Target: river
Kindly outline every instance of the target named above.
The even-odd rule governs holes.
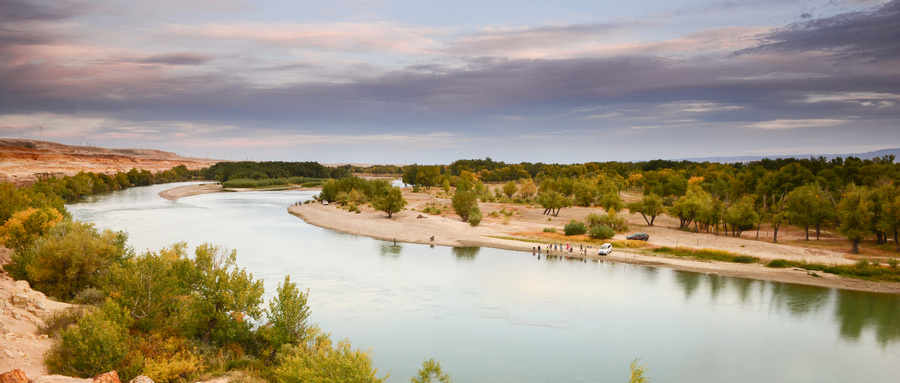
[[[265,281],[266,296],[270,298],[286,273],[310,294],[311,319],[337,339],[348,338],[356,348],[370,349],[380,376],[390,372],[390,382],[407,382],[426,358],[437,358],[455,382],[627,382],[629,363],[637,358],[649,367],[648,375],[657,382],[896,382],[900,374],[900,296],[846,291],[678,271],[664,268],[562,258],[540,259],[532,254],[487,248],[453,248],[391,243],[314,227],[285,212],[288,205],[311,198],[316,193],[299,191],[207,194],[168,202],[156,194],[181,183],[136,188],[88,198],[85,202],[67,206],[76,219],[95,223],[98,227],[127,231],[135,251],[156,250],[183,240],[193,247],[206,241],[238,251],[238,264]]]

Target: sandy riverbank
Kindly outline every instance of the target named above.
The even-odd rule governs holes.
[[[552,251],[552,255],[568,255],[699,272],[799,284],[885,293],[900,293],[900,283],[878,283],[820,273],[817,278],[805,270],[792,268],[780,269],[768,268],[760,264],[743,264],[690,260],[649,255],[637,251],[617,249],[609,256],[597,256],[595,243],[584,243],[593,246],[585,255],[579,254],[578,249],[580,243],[569,238],[541,237],[543,228],[554,227],[561,233],[564,225],[572,219],[582,220],[590,213],[603,213],[600,209],[576,207],[563,209],[559,217],[548,217],[542,214],[543,209],[516,205],[485,203],[480,204],[485,217],[480,226],[472,227],[453,214],[431,215],[418,212],[426,206],[449,206],[449,200],[424,193],[413,193],[407,190],[403,193],[409,202],[406,210],[396,213],[389,219],[382,213],[365,206],[360,214],[351,213],[336,206],[313,203],[289,207],[287,211],[314,225],[342,232],[389,241],[447,246],[483,246],[524,252],[531,256],[533,247],[544,244],[529,241],[544,241],[569,242],[576,248],[573,254]],[[667,217],[658,217],[655,227],[647,227],[639,215],[624,214],[633,230],[650,233],[649,245],[722,250],[759,257],[764,260],[783,259],[829,264],[850,264],[856,261],[847,257],[845,253],[823,249],[772,243],[768,241],[693,233],[677,230],[677,221]],[[190,185],[159,193],[169,199],[219,191],[211,185]],[[504,215],[490,217],[490,213],[502,210],[516,212],[508,218]],[[800,233],[779,233],[779,238],[786,242]],[[614,239],[624,239],[624,234],[618,234]]]

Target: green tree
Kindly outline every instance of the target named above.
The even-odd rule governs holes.
[[[642,197],[641,201],[637,201],[630,203],[626,206],[631,213],[640,213],[649,226],[653,226],[656,217],[664,211],[662,200],[662,198],[653,193],[651,193]]]
[[[422,366],[411,379],[411,383],[434,383],[438,382],[443,383],[451,383],[452,381],[449,375],[443,372],[440,363],[432,358],[423,362]]]
[[[31,200],[26,192],[22,191],[13,184],[8,182],[0,183],[0,224],[5,222],[17,212],[23,210],[31,205]]]
[[[88,377],[114,370],[122,371],[130,365],[129,351],[131,347],[130,337],[127,331],[128,325],[128,318],[115,303],[107,302],[102,308],[97,309],[81,318],[76,325],[71,327],[64,331],[58,344],[53,347],[47,356],[46,363],[50,372],[60,374]]]
[[[279,383],[343,383],[347,382],[362,383],[377,383],[384,382],[387,377],[381,378],[376,377],[377,369],[373,368],[371,355],[367,352],[351,349],[350,343],[345,340],[333,345],[329,335],[313,329],[311,334],[306,337],[304,342],[296,346],[286,346],[278,355],[278,359],[274,371],[275,381]]]
[[[385,212],[388,214],[388,218],[392,218],[393,213],[401,211],[407,204],[407,202],[403,196],[400,187],[392,187],[384,194],[377,196],[373,199],[373,206],[376,210]]]
[[[559,212],[562,208],[571,206],[571,200],[567,198],[560,193],[555,191],[547,191],[549,192],[544,192],[538,195],[538,203],[540,203],[545,210],[544,210],[543,214],[548,215],[558,216]]]
[[[457,188],[451,200],[451,205],[455,212],[460,216],[462,221],[468,221],[470,215],[474,208],[478,206],[477,192],[473,189],[456,187]]]
[[[880,210],[876,220],[876,229],[882,231],[885,235],[892,234],[896,251],[900,252],[900,241],[898,241],[898,232],[900,232],[900,186],[889,183],[885,183],[875,191],[876,198],[879,202]]]
[[[266,314],[268,318],[268,325],[265,337],[272,348],[272,355],[285,344],[299,344],[302,340],[307,331],[307,322],[310,312],[308,305],[308,292],[303,292],[290,280],[290,276],[286,275],[284,281],[277,288],[277,294],[270,303]]]
[[[14,278],[28,280],[34,288],[56,298],[69,300],[74,297],[76,293],[88,287],[96,285],[102,275],[115,263],[120,263],[130,255],[130,251],[126,246],[127,235],[123,232],[113,232],[109,230],[98,232],[92,224],[69,221],[62,221],[55,225],[43,236],[37,239],[20,254],[13,255],[11,264],[7,269]]]
[[[691,222],[695,222],[695,231],[699,231],[695,220],[705,206],[704,202],[709,200],[709,194],[700,188],[694,185],[688,190],[687,194],[678,199],[668,210],[668,214],[673,216],[679,218],[681,229],[688,228]]]
[[[103,288],[113,300],[126,310],[135,321],[134,326],[146,331],[156,328],[181,328],[188,319],[184,317],[193,287],[190,278],[194,270],[194,262],[187,257],[187,244],[182,242],[155,252],[147,251],[137,256],[129,258],[120,264],[113,264],[102,284]]]
[[[204,343],[210,343],[213,339],[222,340],[230,338],[229,333],[239,335],[248,333],[251,325],[244,317],[258,319],[261,313],[260,306],[264,289],[262,281],[254,281],[251,273],[236,267],[236,251],[227,251],[207,243],[197,247],[195,251],[195,264],[192,277],[192,300],[190,306],[196,329]]]
[[[869,198],[870,190],[863,186],[858,186],[851,184],[843,194],[837,209],[838,216],[840,221],[839,232],[846,237],[851,242],[852,248],[851,252],[857,255],[859,243],[869,232],[874,214],[871,202]]]
[[[785,198],[785,210],[792,223],[805,226],[806,240],[809,241],[809,231],[811,225],[815,225],[816,229],[817,239],[819,239],[820,228],[822,222],[833,215],[833,211],[831,202],[827,194],[816,184],[809,184],[796,188],[787,194]]]
[[[755,201],[755,196],[746,196],[737,203],[726,209],[725,214],[725,223],[731,227],[732,236],[739,237],[743,231],[753,228],[754,223],[758,221],[759,217],[754,209]]]
[[[510,181],[504,185],[502,190],[503,192],[507,197],[507,198],[511,198],[515,194],[518,189],[517,185],[516,185],[515,181]]]

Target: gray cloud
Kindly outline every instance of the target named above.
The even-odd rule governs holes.
[[[862,59],[878,61],[885,60],[894,60],[900,57],[900,4],[900,0],[894,0],[872,11],[847,13],[825,18],[807,21],[774,30],[763,37],[763,43],[756,47],[736,52],[736,54],[743,54],[759,52],[772,52],[795,53],[814,51],[830,52],[845,59]]]
[[[60,0],[0,0],[0,22],[44,21],[51,21],[69,18],[82,13],[88,9],[90,6],[80,1]]]
[[[152,56],[138,61],[143,63],[173,65],[201,65],[206,63],[214,58],[213,56],[189,52],[183,52],[179,53],[176,53]]]

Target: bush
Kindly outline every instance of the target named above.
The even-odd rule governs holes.
[[[587,231],[586,227],[584,223],[573,220],[566,224],[564,228],[564,232],[566,236],[577,235],[581,235],[586,233]]]
[[[595,239],[600,239],[600,240],[612,238],[615,234],[615,231],[611,228],[605,225],[599,225],[592,227],[589,233],[589,237]]]
[[[78,324],[64,331],[60,341],[48,352],[45,363],[51,373],[70,374],[74,373],[81,377],[88,377],[109,371],[116,370],[126,377],[133,374],[136,366],[133,362],[141,359],[129,357],[130,345],[128,331],[128,314],[114,303],[108,302],[105,306],[90,313],[79,320]]]
[[[789,261],[784,259],[776,259],[769,261],[766,265],[766,267],[775,268],[783,268],[799,266],[800,265],[796,262]]]
[[[557,231],[558,230],[554,227],[545,227],[543,230],[543,232],[548,233],[556,233]]]
[[[739,263],[754,263],[758,261],[759,260],[758,258],[746,255],[738,255],[740,256],[735,256],[732,258],[732,262]]]
[[[468,222],[469,222],[471,226],[478,226],[480,223],[483,217],[481,212],[477,205],[472,208],[472,209],[469,214]]]

